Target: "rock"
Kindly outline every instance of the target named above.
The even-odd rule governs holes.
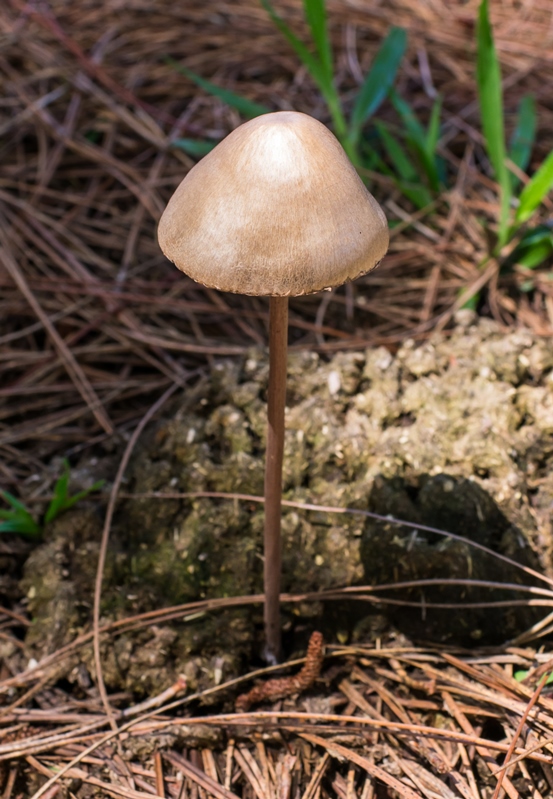
[[[312,352],[292,352],[290,356],[283,496],[288,500],[364,510],[461,535],[551,576],[553,481],[553,354],[549,343],[523,331],[502,332],[494,323],[465,314],[449,336],[435,337],[420,346],[408,341],[394,355],[382,347],[362,353],[338,353],[327,362]],[[262,591],[262,505],[195,496],[169,500],[144,497],[147,492],[224,492],[262,495],[265,439],[265,402],[268,374],[267,354],[254,349],[243,358],[217,362],[210,377],[182,395],[166,418],[142,438],[127,475],[126,490],[137,497],[120,501],[113,527],[101,612],[106,621],[203,598],[248,595]],[[283,591],[306,593],[358,584],[450,577],[532,584],[521,570],[453,538],[355,515],[283,508]],[[388,593],[389,598],[426,603],[426,608],[375,608],[360,602],[303,603],[283,607],[285,643],[293,649],[315,622],[329,640],[362,640],[363,630],[382,630],[382,612],[401,631],[428,639],[462,643],[497,643],[520,633],[544,611],[514,605],[524,594],[504,589],[492,594],[486,588],[441,585]],[[106,667],[111,687],[152,693],[184,672],[195,690],[215,683],[234,675],[261,650],[261,606],[207,613],[195,621],[142,629],[105,645]],[[28,562],[25,582],[37,619],[28,639],[43,652],[61,644],[89,619],[98,535],[75,533],[69,513]],[[506,608],[460,610],[433,610],[428,603],[477,602],[500,599],[512,603]],[[70,552],[69,576],[64,576],[61,560]]]

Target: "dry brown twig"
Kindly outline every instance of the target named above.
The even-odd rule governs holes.
[[[319,677],[324,657],[324,641],[321,632],[312,632],[307,649],[305,664],[297,674],[287,677],[271,679],[253,688],[248,692],[239,696],[236,701],[235,707],[237,712],[242,713],[248,711],[252,704],[257,704],[265,701],[272,702],[309,689]]]

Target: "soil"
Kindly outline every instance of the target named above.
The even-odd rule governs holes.
[[[462,310],[450,335],[432,338],[421,347],[407,340],[394,355],[383,347],[359,353],[339,353],[327,362],[311,351],[290,352],[284,480],[285,499],[373,511],[384,519],[283,508],[283,590],[297,593],[357,585],[421,579],[469,578],[532,585],[531,578],[513,565],[475,549],[463,541],[394,523],[392,517],[458,534],[551,576],[553,477],[553,350],[549,341],[525,331],[504,332],[495,324]],[[173,408],[143,438],[126,477],[124,491],[139,497],[119,500],[104,580],[102,619],[106,621],[202,598],[246,595],[262,591],[262,504],[206,498],[168,499],[139,498],[146,492],[220,491],[262,495],[268,354],[254,349],[242,358],[216,362],[210,375],[178,399]],[[304,602],[282,608],[287,653],[303,649],[311,630],[320,629],[329,641],[365,641],[391,628],[416,638],[468,646],[498,644],[529,628],[545,611],[513,604],[524,595],[513,590],[441,585],[386,593],[388,597],[424,604],[422,608],[391,605],[377,608],[365,602]],[[107,687],[145,695],[163,690],[180,674],[185,674],[191,689],[204,688],[241,673],[261,652],[262,611],[259,606],[205,613],[190,622],[159,625],[112,637],[102,650]],[[55,651],[89,626],[102,521],[100,509],[84,505],[59,517],[27,559],[21,584],[33,621],[25,642],[36,658]],[[74,490],[115,472],[113,454],[80,462],[73,472]],[[94,672],[91,649],[83,648],[66,666],[64,677],[83,686]],[[494,608],[431,609],[430,603],[470,603],[506,599],[508,605]]]

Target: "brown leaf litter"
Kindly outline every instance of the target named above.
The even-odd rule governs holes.
[[[3,232],[0,278],[0,468],[4,487],[13,488],[45,470],[55,454],[76,454],[96,445],[112,448],[171,382],[184,388],[213,356],[237,354],[266,341],[268,308],[256,298],[225,296],[199,287],[165,262],[155,240],[155,226],[166,201],[193,161],[171,143],[180,136],[217,140],[238,124],[237,114],[201,92],[163,59],[168,55],[207,78],[276,110],[290,106],[328,121],[317,92],[256,0],[176,4],[161,0],[145,9],[139,4],[5,1],[0,9],[1,131],[8,154],[0,168],[0,210]],[[424,211],[413,213],[386,176],[369,174],[369,182],[394,224],[390,253],[378,271],[336,292],[292,301],[291,347],[310,347],[324,353],[381,344],[394,348],[407,335],[423,341],[434,328],[447,326],[456,308],[484,289],[484,311],[504,325],[519,324],[549,336],[552,330],[553,290],[546,266],[533,272],[534,290],[530,296],[518,290],[526,277],[515,271],[499,276],[495,261],[481,274],[476,267],[487,247],[481,223],[493,221],[497,207],[494,183],[487,177],[477,117],[474,76],[474,21],[478,3],[423,1],[412,4],[329,3],[330,28],[336,55],[337,82],[348,104],[390,24],[407,27],[410,47],[398,80],[398,89],[424,118],[437,92],[444,94],[444,127],[440,149],[454,178],[451,189]],[[507,128],[522,93],[535,94],[540,123],[532,168],[541,162],[553,145],[553,121],[545,75],[551,66],[551,6],[546,3],[518,5],[511,1],[491,4],[494,29],[503,69]],[[304,34],[298,0],[278,6],[291,25]],[[392,122],[391,109],[385,106],[381,114]]]

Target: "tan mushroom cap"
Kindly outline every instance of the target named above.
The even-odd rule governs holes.
[[[384,256],[389,240],[387,223],[383,211],[361,181],[338,141],[326,127],[308,115],[294,112],[278,112],[261,116],[242,125],[231,133],[190,171],[176,190],[161,218],[158,231],[159,244],[165,254],[178,268],[203,285],[225,291],[252,295],[297,296],[340,285],[372,270]]]

